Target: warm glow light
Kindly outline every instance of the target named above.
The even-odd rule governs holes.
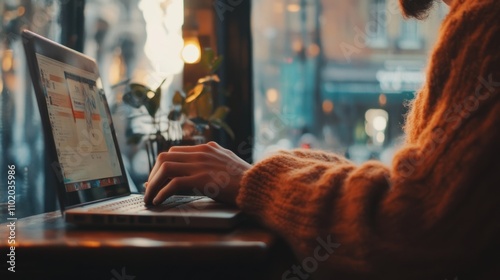
[[[80,243],[85,247],[89,247],[94,248],[101,247],[101,242],[92,240],[85,240]]]
[[[12,50],[6,50],[3,55],[2,66],[2,70],[5,72],[7,72],[11,70],[13,66],[13,54]]]
[[[373,125],[375,129],[375,130],[380,131],[384,131],[387,126],[387,121],[384,117],[380,116],[376,116],[373,120]]]
[[[279,94],[277,90],[273,88],[271,88],[267,90],[266,94],[267,98],[270,103],[274,103],[278,100]]]
[[[382,132],[378,132],[376,135],[376,142],[381,143],[383,143],[385,140],[385,134]]]
[[[379,97],[379,103],[381,106],[385,106],[387,103],[387,98],[385,94],[380,94]]]
[[[150,91],[148,92],[147,93],[147,98],[150,99],[154,98],[156,94],[154,92]]]
[[[313,44],[308,47],[308,56],[311,57],[315,57],[319,55],[320,51],[320,47],[317,44]]]
[[[292,49],[296,52],[298,52],[302,50],[303,46],[303,44],[301,40],[299,39],[297,39],[293,41],[292,45]]]
[[[274,4],[273,2],[273,7],[274,13],[278,14],[282,14],[284,9],[284,4],[279,2],[275,2]]]
[[[329,114],[332,112],[333,112],[334,108],[334,104],[333,102],[329,100],[324,100],[322,104],[322,108],[324,113]]]
[[[200,44],[197,38],[190,38],[185,40],[184,48],[182,50],[181,55],[184,62],[188,64],[194,64],[199,62],[201,58],[201,49]]]
[[[387,127],[389,116],[386,110],[378,109],[370,109],[366,111],[365,116],[366,121],[365,126],[365,131],[368,136],[372,137],[374,142],[380,143],[384,142],[378,140],[382,139],[379,133],[382,133],[385,140],[385,134],[383,133]]]
[[[20,17],[24,15],[25,13],[25,8],[24,6],[20,6],[18,9],[18,16]]]
[[[299,12],[301,8],[299,4],[290,4],[287,6],[287,10],[292,13]]]
[[[115,52],[112,57],[110,65],[109,78],[111,84],[115,84],[119,83],[122,79],[122,75],[123,71],[122,72],[123,64],[120,52]]]

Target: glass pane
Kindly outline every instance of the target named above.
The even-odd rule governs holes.
[[[19,218],[25,216],[42,212],[47,208],[54,208],[56,204],[46,205],[45,191],[53,191],[45,185],[45,179],[44,142],[40,119],[30,77],[27,69],[24,51],[20,35],[21,30],[26,28],[57,41],[60,33],[60,27],[57,21],[60,7],[57,0],[9,0],[0,2],[0,56],[1,60],[0,101],[0,113],[1,117],[0,130],[0,161],[1,175],[0,216],[6,215],[8,208],[5,204],[13,202],[8,200],[8,195],[8,186],[15,186],[15,217]],[[13,180],[7,181],[9,165],[15,172]],[[55,202],[55,196],[50,201]]]
[[[119,143],[125,165],[135,183],[140,184],[146,180],[149,173],[148,160],[146,150],[141,144],[135,146],[128,143],[132,139],[134,134],[141,133],[145,134],[152,130],[151,120],[144,107],[135,109],[123,103],[123,96],[126,91],[126,85],[133,83],[138,83],[146,85],[152,89],[156,89],[165,80],[162,86],[161,110],[167,113],[175,90],[182,89],[182,72],[184,63],[179,55],[183,46],[182,33],[182,27],[184,20],[184,9],[183,0],[131,0],[125,1],[111,0],[86,0],[85,21],[86,40],[84,52],[97,60],[112,112]]]
[[[254,0],[252,16],[254,63],[255,113],[255,134],[256,138],[254,160],[258,161],[273,151],[298,147],[323,149],[343,154],[357,163],[376,158],[390,163],[394,149],[401,141],[404,116],[407,110],[404,103],[412,99],[423,82],[427,58],[436,38],[440,23],[447,12],[441,2],[425,22],[405,23],[399,11],[398,0],[353,1],[349,0],[328,1],[324,0],[278,0],[274,1]]]

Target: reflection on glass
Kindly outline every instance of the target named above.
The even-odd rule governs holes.
[[[148,161],[144,146],[127,144],[127,137],[135,133],[141,133],[146,134],[155,128],[151,124],[149,115],[144,108],[135,109],[123,104],[122,99],[128,83],[138,83],[146,85],[151,88],[156,88],[165,80],[162,86],[162,95],[160,113],[166,116],[172,106],[171,101],[175,90],[182,89],[182,74],[184,63],[181,54],[184,45],[182,29],[184,21],[184,0],[132,0],[128,1],[108,0],[87,0],[85,13],[86,17],[86,34],[85,53],[97,59],[101,74],[113,115],[117,136],[125,166],[136,184],[141,184],[148,176]]]
[[[42,212],[48,209],[52,210],[56,207],[55,202],[55,196],[45,199],[45,193],[53,193],[51,188],[47,187],[45,175],[46,166],[44,158],[44,144],[41,124],[29,74],[26,67],[25,56],[20,33],[22,29],[27,28],[44,36],[57,41],[60,28],[57,18],[60,9],[59,1],[0,1],[0,10],[0,113],[1,117],[0,128],[0,174],[1,178],[7,178],[7,165],[15,166],[16,204],[15,217],[19,218],[29,215]],[[7,196],[4,192],[0,197],[0,217],[5,216]],[[2,193],[6,190],[6,181],[0,183]]]

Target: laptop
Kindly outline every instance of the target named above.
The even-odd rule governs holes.
[[[24,47],[44,130],[46,151],[51,167],[57,178],[56,188],[61,210],[66,221],[73,224],[87,226],[125,227],[192,228],[232,228],[240,219],[241,213],[238,209],[215,201],[210,198],[201,196],[172,196],[161,205],[149,207],[144,204],[143,195],[132,193],[122,160],[110,112],[96,63],[93,59],[25,29],[22,33]]]

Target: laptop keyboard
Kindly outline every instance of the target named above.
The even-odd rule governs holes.
[[[111,203],[101,206],[89,208],[88,212],[135,212],[146,209],[153,209],[157,206],[147,206],[144,203],[144,198],[141,196],[136,196],[131,198]],[[168,209],[187,203],[203,198],[199,196],[173,196],[165,200],[162,204],[158,205],[163,210]]]

